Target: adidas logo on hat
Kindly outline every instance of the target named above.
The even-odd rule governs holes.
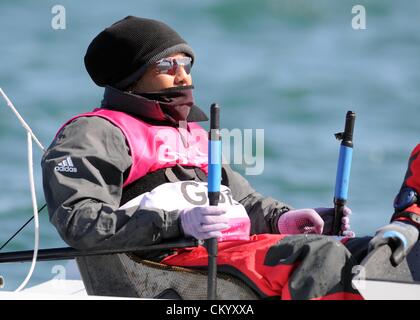
[[[64,172],[77,172],[77,168],[74,165],[70,157],[70,156],[68,157],[57,165],[54,169],[55,171]]]

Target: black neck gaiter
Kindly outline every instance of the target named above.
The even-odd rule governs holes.
[[[191,109],[194,104],[194,100],[192,92],[194,86],[190,85],[191,86],[181,86],[173,87],[159,91],[153,92],[142,93],[132,92],[145,98],[150,100],[154,100],[158,102],[163,112],[168,118],[171,121],[175,123],[186,121]]]

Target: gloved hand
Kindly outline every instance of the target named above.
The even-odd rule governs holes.
[[[322,207],[313,209],[320,215],[324,222],[324,226],[322,234],[327,235],[333,235],[333,225],[335,210],[334,208],[325,208]],[[341,231],[343,236],[350,237],[355,237],[355,233],[350,229],[350,217],[352,213],[351,209],[345,206],[343,212],[343,216],[341,222]]]
[[[321,234],[332,234],[332,225],[334,214],[334,208],[318,208],[314,209],[305,209],[291,210],[283,214],[278,221],[278,229],[281,234],[300,234],[304,233],[306,234],[310,233]],[[344,216],[342,220],[342,230],[344,236],[354,237],[354,232],[350,231],[349,216],[351,214],[351,210],[347,207],[344,208]]]
[[[226,208],[214,206],[205,206],[203,207],[198,207],[188,208],[180,210],[179,215],[183,231],[186,236],[191,236],[199,240],[202,240],[212,238],[218,238],[222,236],[222,230],[229,228],[228,222],[228,218],[223,215],[226,213]]]
[[[403,222],[395,221],[377,230],[376,234],[369,243],[368,251],[370,252],[380,246],[385,245],[389,245],[392,251],[391,259],[391,263],[395,266],[399,265],[409,253],[411,249],[417,241],[419,236],[419,230],[414,226]]]

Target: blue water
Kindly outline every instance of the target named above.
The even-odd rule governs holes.
[[[51,8],[58,2],[29,0],[23,1],[1,0],[0,5],[0,84],[43,143],[48,145],[61,124],[73,115],[91,109],[100,103],[102,89],[95,86],[84,69],[83,57],[90,40],[105,27],[129,14],[163,20],[177,30],[190,44],[196,52],[196,62],[193,69],[196,103],[207,111],[212,101],[222,105],[222,123],[225,128],[265,129],[265,168],[262,175],[247,177],[253,186],[262,193],[287,202],[297,208],[332,205],[339,144],[332,135],[343,129],[345,113],[349,110],[356,111],[355,144],[349,191],[349,205],[353,211],[352,228],[360,235],[372,234],[377,227],[387,223],[392,212],[392,201],[401,184],[410,150],[418,143],[420,87],[420,1],[330,1],[276,0],[136,1],[112,2],[63,0],[58,3],[66,8],[66,30],[51,29]],[[32,215],[26,164],[26,134],[8,108],[0,100],[0,182],[0,244]],[[0,272],[6,279],[6,289],[13,290],[23,280],[29,267],[28,263],[18,264],[0,264]],[[41,248],[64,245],[44,212],[41,223]],[[351,29],[351,7],[356,4],[364,5],[367,12],[367,30]],[[28,250],[33,248],[33,227],[29,226],[5,250]],[[65,262],[39,262],[30,284],[35,284],[53,277],[52,266]],[[37,149],[34,155],[36,166],[35,170],[39,205],[43,203],[40,163],[41,152]]]

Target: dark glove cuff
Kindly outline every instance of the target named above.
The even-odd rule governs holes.
[[[180,237],[185,237],[185,235],[182,225],[181,219],[178,215],[178,225],[179,233]]]
[[[280,232],[278,228],[278,221],[281,216],[285,213],[291,210],[291,208],[289,207],[281,207],[277,212],[273,218],[271,220],[271,229],[273,234],[280,234]]]
[[[165,239],[169,239],[176,238],[183,234],[183,230],[181,224],[179,214],[179,210],[174,210],[172,211],[166,212],[166,222],[165,222],[163,227],[162,228],[162,238]]]

